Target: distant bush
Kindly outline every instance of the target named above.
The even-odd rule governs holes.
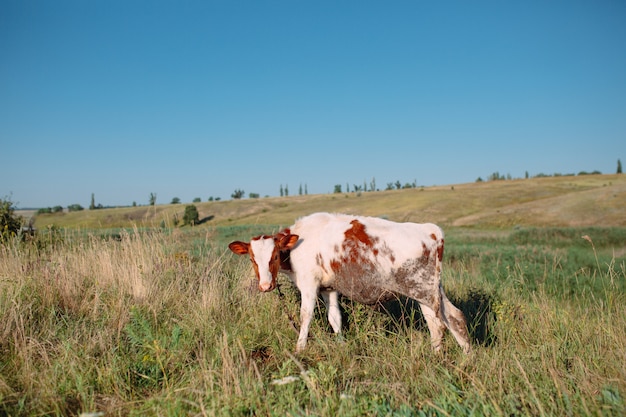
[[[240,199],[244,197],[245,196],[245,192],[243,190],[239,189],[236,189],[231,196],[234,199]]]
[[[188,205],[185,207],[185,211],[183,217],[183,224],[186,225],[192,225],[192,226],[198,223],[199,223],[199,214],[197,209],[195,205]]]
[[[260,194],[256,193],[249,193],[249,198],[255,198],[253,199],[260,198]]]
[[[81,211],[85,209],[79,204],[73,204],[68,206],[68,212]]]
[[[12,202],[7,198],[3,199],[0,199],[0,242],[18,234],[20,232],[22,225],[22,217],[15,215],[15,209]]]

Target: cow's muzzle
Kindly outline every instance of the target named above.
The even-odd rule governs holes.
[[[261,284],[260,282],[258,287],[260,292],[269,292],[275,289],[276,287],[276,281],[274,280],[271,281],[273,282]]]

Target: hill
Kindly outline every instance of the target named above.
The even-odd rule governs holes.
[[[196,203],[201,221],[200,227],[259,224],[291,225],[296,218],[318,211],[339,212],[363,215],[380,216],[397,221],[432,222],[445,226],[492,228],[519,226],[626,226],[626,176],[614,174],[554,177],[495,181],[388,191],[277,197]],[[77,228],[154,227],[174,224],[183,217],[185,204],[179,204],[93,210],[65,213],[37,215],[35,227],[42,229],[52,225],[60,227]]]

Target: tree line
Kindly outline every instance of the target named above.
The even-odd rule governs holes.
[[[333,193],[354,192],[354,193],[379,191],[374,177],[368,182],[364,180],[362,184],[354,184],[346,183],[344,189],[342,184],[334,184]],[[577,173],[565,173],[567,174],[555,173],[551,174],[539,173],[532,176],[534,178],[585,175],[599,175],[603,173],[599,170],[589,171],[581,171]],[[386,183],[384,191],[414,188],[418,188],[417,181],[403,183],[398,180]],[[510,173],[502,174],[497,170],[485,178],[477,177],[476,182],[491,181],[512,180],[513,178]],[[63,206],[58,206],[42,208],[38,210],[38,214],[57,213],[64,211]],[[104,206],[95,202],[95,196],[92,192],[89,210],[95,210],[105,208],[111,208],[111,206]],[[290,194],[288,184],[280,184],[279,191],[280,197],[288,197]],[[241,199],[245,197],[246,193],[243,189],[235,189],[231,195],[232,199]],[[85,210],[80,204],[72,204],[66,207],[68,212]],[[300,183],[298,190],[298,195],[308,195],[308,185]],[[150,193],[148,203],[151,206],[156,205],[157,197],[157,193]],[[618,159],[616,173],[622,175],[622,164],[620,159]],[[247,196],[252,199],[260,198],[260,193],[250,192]],[[169,204],[181,204],[180,198],[174,196]],[[216,197],[210,196],[206,201],[210,202],[215,201],[221,201],[220,197]],[[197,197],[192,200],[193,204],[202,202],[201,197]],[[524,177],[526,180],[531,177],[527,170]],[[132,206],[137,206],[137,203],[133,201]]]

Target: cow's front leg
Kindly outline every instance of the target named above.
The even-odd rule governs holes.
[[[342,322],[342,318],[338,300],[338,291],[323,291],[322,296],[324,300],[327,307],[328,313],[328,320],[330,324],[333,329],[334,333],[338,334],[341,332]]]
[[[300,321],[301,319],[300,331],[296,347],[296,353],[303,351],[306,346],[310,324],[316,304],[317,294],[317,288],[313,289],[301,290],[301,306]]]

